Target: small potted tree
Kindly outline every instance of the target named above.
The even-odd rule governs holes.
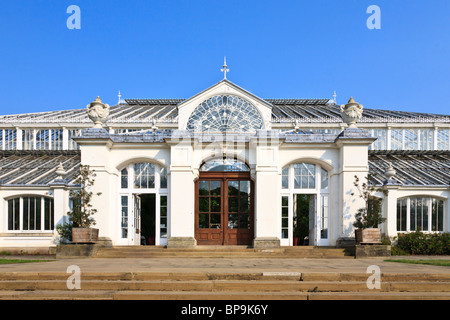
[[[381,192],[385,197],[389,191],[383,188],[378,188],[370,182],[373,176],[369,175],[366,178],[366,182],[360,183],[359,179],[356,175],[354,184],[359,192],[359,196],[364,200],[365,206],[359,209],[355,216],[356,221],[352,224],[355,228],[355,239],[357,244],[377,244],[381,243],[381,229],[379,229],[379,225],[385,222],[386,218],[382,217],[382,208],[383,198],[374,196],[374,192]]]
[[[91,201],[94,195],[90,188],[93,186],[96,175],[88,166],[80,166],[80,174],[76,180],[76,184],[81,187],[70,191],[70,196],[73,200],[73,206],[71,211],[67,213],[69,218],[69,224],[72,228],[72,243],[92,243],[98,241],[98,229],[92,228],[96,223],[92,216],[98,211],[92,207]],[[95,195],[100,196],[100,192]]]

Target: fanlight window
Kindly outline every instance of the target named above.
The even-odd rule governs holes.
[[[251,170],[249,168],[245,163],[235,159],[224,158],[226,159],[215,159],[208,161],[205,163],[200,167],[200,171],[219,172],[246,172]]]
[[[257,109],[247,101],[236,96],[230,95],[219,95],[208,99],[197,106],[190,116],[187,125],[187,130],[198,132],[254,132],[258,129],[263,129],[263,120]]]

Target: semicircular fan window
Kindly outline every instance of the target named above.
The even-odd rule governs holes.
[[[254,132],[259,129],[263,129],[263,120],[258,110],[249,102],[239,97],[231,95],[217,95],[206,100],[196,107],[188,119],[187,130],[198,132],[234,132],[238,133],[245,132]]]

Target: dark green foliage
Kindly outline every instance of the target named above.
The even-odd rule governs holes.
[[[398,235],[398,239],[397,248],[409,254],[418,255],[450,255],[450,233],[424,233],[420,231],[409,233],[402,233]]]

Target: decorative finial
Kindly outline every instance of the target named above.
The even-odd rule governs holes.
[[[226,76],[227,72],[231,71],[227,68],[226,59],[226,55],[224,58],[224,64],[222,70],[221,68],[221,72],[225,73],[224,74],[224,80],[228,78]]]
[[[106,121],[109,115],[109,111],[110,107],[108,104],[104,104],[100,98],[101,97],[97,97],[94,101],[87,105],[88,113],[89,118],[93,121],[95,125],[94,128],[102,128],[102,126]]]
[[[347,104],[340,107],[342,114],[341,114],[344,121],[345,122],[349,125],[349,128],[356,128],[356,124],[362,117],[363,109],[363,105],[362,105],[358,103],[351,97]]]
[[[336,91],[334,91],[333,98],[334,104],[337,104],[336,96],[337,97]]]
[[[63,166],[61,162],[60,162],[59,166],[58,166],[56,171],[55,172],[57,175],[57,179],[60,180],[64,178],[62,178],[66,173],[66,171],[65,171]]]
[[[121,96],[122,96],[120,91],[119,89],[118,96],[118,104],[121,104]]]
[[[389,165],[385,172],[384,171],[384,175],[389,179],[387,180],[391,180],[393,176],[397,175],[396,174],[396,170],[394,169],[390,163],[389,164]]]

